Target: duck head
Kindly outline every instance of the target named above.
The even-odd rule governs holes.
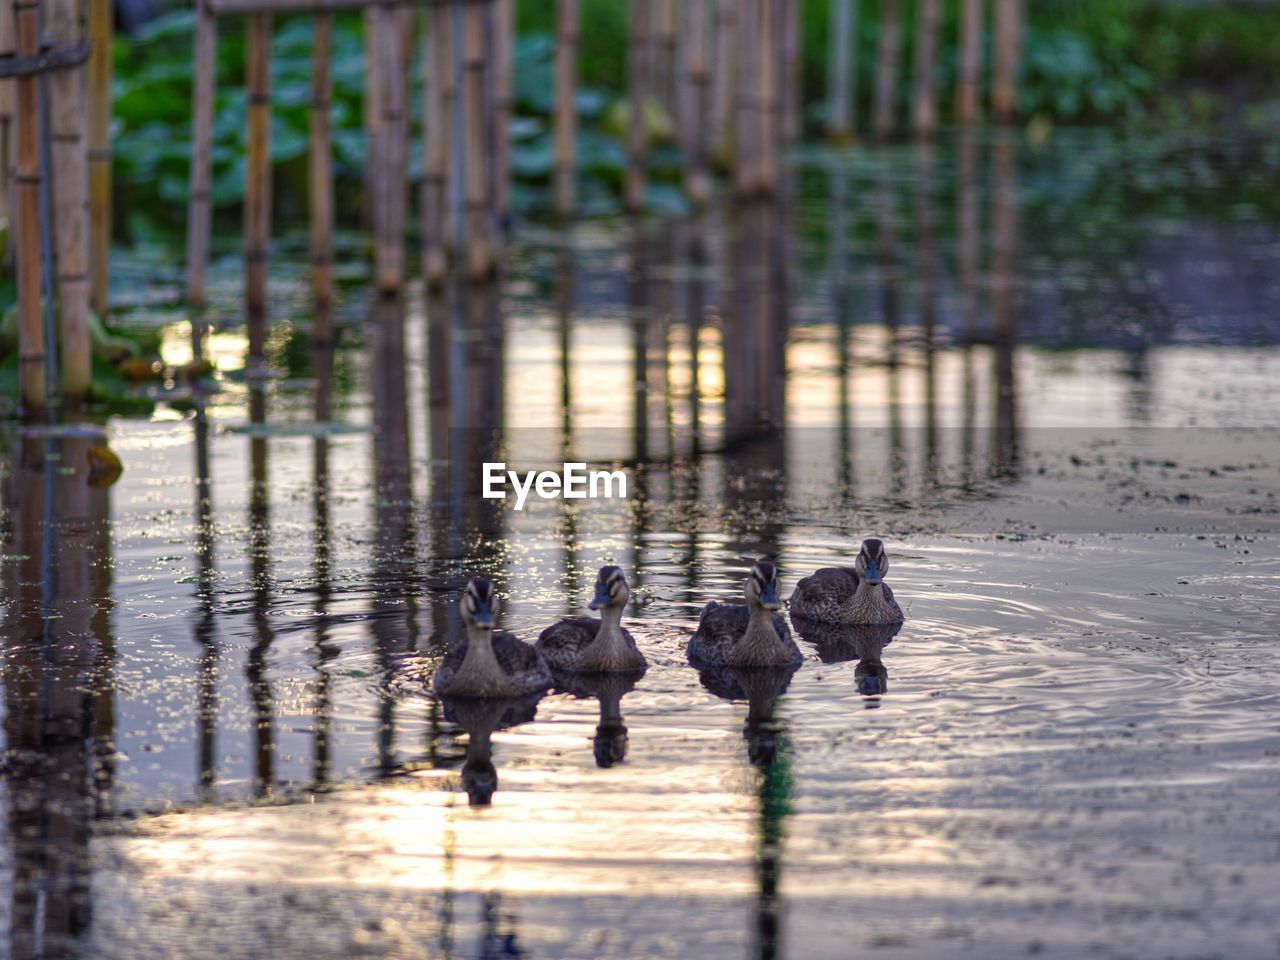
[[[879,585],[887,574],[889,566],[888,558],[882,540],[870,538],[863,541],[861,548],[855,560],[854,568],[860,579],[871,586]]]
[[[475,631],[488,633],[492,631],[500,604],[491,581],[485,578],[473,578],[468,581],[460,606],[461,618],[469,634]]]
[[[589,606],[592,610],[611,608],[624,609],[629,600],[629,587],[624,573],[620,567],[607,565],[600,568],[596,583],[594,597]]]
[[[762,560],[754,564],[745,584],[744,595],[749,606],[762,608],[769,611],[777,611],[780,607],[778,592],[778,574],[776,566],[771,562]]]

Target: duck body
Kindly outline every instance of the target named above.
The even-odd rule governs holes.
[[[436,673],[433,688],[437,695],[455,697],[523,697],[544,692],[552,686],[553,678],[546,662],[533,646],[505,631],[493,631],[488,638],[492,657],[502,677],[472,677],[466,661],[472,645],[468,637],[450,648]],[[478,662],[485,663],[490,657],[482,654]],[[487,676],[491,671],[485,670]]]
[[[696,666],[758,667],[799,665],[804,658],[781,614],[766,611],[764,616],[752,612],[747,604],[730,604],[711,601],[701,610],[698,628],[688,645],[688,658]]]
[[[890,588],[882,579],[889,568],[882,541],[868,538],[863,544],[854,566],[823,568],[798,582],[789,601],[790,611],[794,617],[821,623],[843,625],[866,625],[900,623],[905,618]]]
[[[536,642],[537,649],[551,667],[558,671],[576,671],[590,673],[630,672],[643,671],[648,664],[630,632],[621,627],[621,619],[630,595],[625,576],[620,568],[606,565],[599,572],[591,608],[601,610],[601,619],[586,617],[566,618],[544,630]]]

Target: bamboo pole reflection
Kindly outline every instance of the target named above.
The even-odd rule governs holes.
[[[957,171],[957,267],[959,287],[959,306],[963,343],[961,416],[962,420],[961,449],[963,490],[971,491],[976,481],[974,468],[975,423],[977,410],[974,348],[978,330],[981,259],[981,223],[978,175],[978,144],[972,128],[965,127],[958,142]]]
[[[246,670],[254,719],[254,794],[261,799],[270,796],[274,787],[275,735],[272,691],[267,673],[267,657],[274,639],[271,622],[272,578],[270,558],[271,544],[268,474],[268,440],[262,429],[266,421],[266,397],[263,388],[254,388],[249,395],[250,421],[254,428],[250,436],[250,486],[249,509],[250,537],[250,575],[252,598],[253,643],[248,655]]]
[[[195,469],[196,477],[195,526],[195,547],[197,570],[197,610],[194,629],[195,639],[200,649],[197,667],[197,696],[196,715],[198,750],[198,793],[205,801],[214,799],[217,773],[216,732],[218,709],[218,665],[220,653],[217,641],[214,598],[215,566],[215,535],[209,453],[209,429],[204,392],[197,381],[193,384]]]
[[[899,335],[901,320],[901,304],[899,282],[899,255],[895,233],[895,192],[888,168],[882,168],[876,188],[877,242],[881,300],[881,319],[884,326],[887,349],[888,393],[887,401],[888,405],[890,489],[897,492],[905,491],[906,466],[901,418]]]
[[[331,775],[332,701],[332,678],[331,665],[340,652],[338,646],[330,641],[328,612],[332,596],[332,550],[330,516],[330,475],[328,434],[317,428],[313,449],[313,491],[312,495],[315,602],[315,674],[312,779],[313,789],[321,789],[329,784]],[[314,421],[319,428],[333,420],[334,360],[333,341],[314,342],[313,367],[316,383],[314,402]]]
[[[566,244],[557,253],[554,288],[558,335],[560,376],[560,448],[563,463],[575,461],[574,452],[572,366],[572,341],[575,279],[576,275],[574,251]],[[560,541],[563,545],[562,565],[563,575],[561,586],[565,593],[564,614],[571,615],[575,609],[573,598],[579,595],[582,586],[577,554],[578,546],[577,512],[568,500],[561,500],[561,528]]]
[[[996,391],[995,430],[992,473],[995,478],[1012,479],[1020,473],[1020,453],[1018,436],[1015,357],[1018,334],[1017,254],[1019,241],[1018,204],[1017,143],[1005,133],[992,146],[993,162],[992,218],[993,230],[992,280],[992,330]]]
[[[919,271],[919,323],[923,340],[925,392],[925,416],[923,484],[926,495],[936,487],[938,474],[938,440],[935,336],[938,325],[939,260],[934,192],[935,180],[935,147],[930,143],[918,143],[915,148],[915,213]]]
[[[836,366],[838,398],[838,454],[836,485],[843,503],[851,505],[856,495],[855,477],[856,473],[850,380],[853,367],[851,353],[852,299],[849,286],[848,237],[848,175],[841,165],[833,161],[828,168],[829,193],[831,200],[831,233],[828,245],[828,282],[831,312],[835,322],[836,338]]]

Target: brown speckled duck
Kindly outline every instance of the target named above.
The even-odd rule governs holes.
[[[902,622],[905,616],[884,579],[889,569],[889,560],[882,541],[874,538],[864,540],[852,568],[824,568],[799,581],[789,601],[791,616],[822,623],[849,625],[885,624]]]
[[[468,582],[460,603],[460,615],[466,630],[466,641],[454,646],[448,651],[435,676],[433,688],[437,695],[456,697],[516,697],[543,692],[552,685],[553,679],[545,661],[533,646],[508,633],[495,630],[494,625],[500,604],[490,580],[474,577]]]

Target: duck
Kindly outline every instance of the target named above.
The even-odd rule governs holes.
[[[842,567],[823,568],[800,580],[794,589],[789,602],[792,617],[828,624],[858,625],[900,623],[905,616],[884,579],[889,569],[889,560],[881,539],[869,538],[863,541],[852,568]]]
[[[534,646],[554,670],[597,673],[643,671],[647,666],[647,662],[629,631],[621,628],[621,617],[630,597],[629,585],[622,569],[611,564],[600,568],[590,609],[600,611],[600,620],[589,617],[566,618],[542,631]]]
[[[710,601],[701,610],[697,629],[689,643],[687,655],[694,666],[765,667],[782,667],[800,663],[804,659],[784,619],[775,612],[781,608],[778,596],[778,571],[773,563],[764,560],[754,563],[744,585],[745,604],[726,604]]]
[[[506,632],[494,630],[494,624],[501,605],[492,583],[486,578],[472,578],[467,584],[459,604],[461,618],[466,630],[465,642],[450,648],[435,675],[432,688],[438,696],[500,698],[525,696],[546,691],[552,686],[553,679],[547,664],[535,647]]]

